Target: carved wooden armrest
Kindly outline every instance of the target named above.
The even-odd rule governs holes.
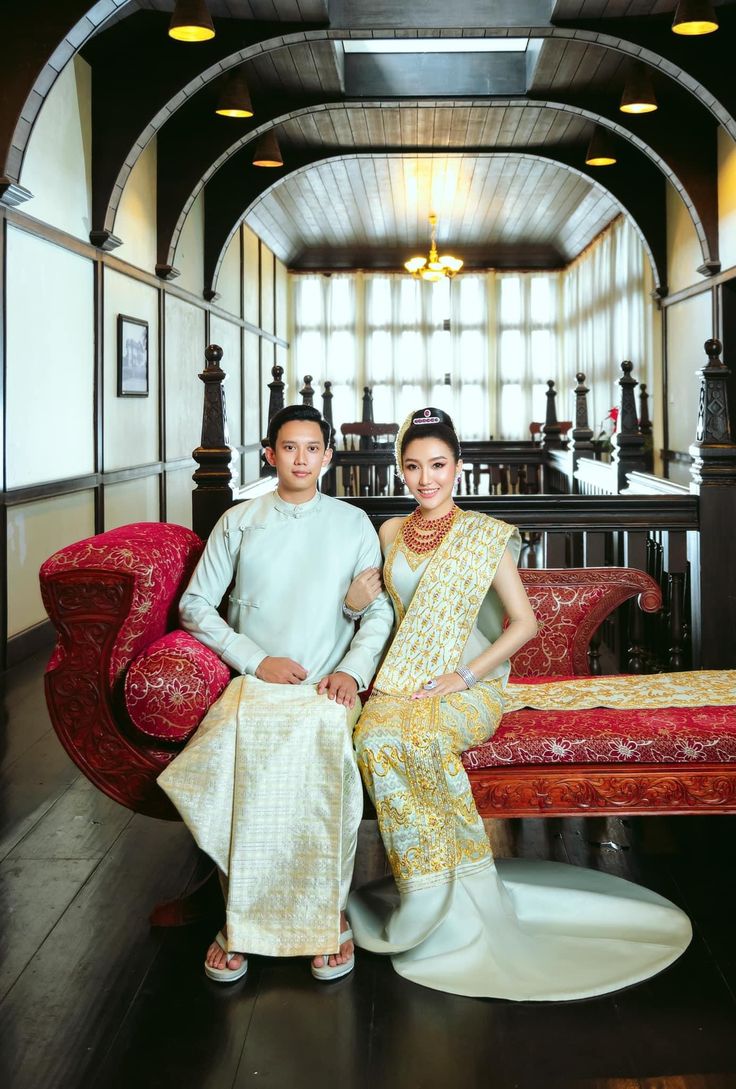
[[[512,657],[512,676],[589,675],[591,671],[588,656],[591,639],[605,618],[624,601],[637,597],[640,608],[647,612],[657,612],[662,603],[660,587],[648,574],[631,568],[604,567],[599,568],[543,569],[520,569],[520,575],[539,623],[539,633]]]
[[[46,693],[52,724],[69,755],[91,781],[111,797],[134,810],[157,816],[176,816],[155,782],[155,770],[162,770],[174,753],[161,746],[147,746],[131,731],[120,693],[122,679],[131,659],[178,622],[178,602],[204,546],[197,536],[183,527],[159,523],[137,523],[75,543],[54,554],[42,565],[40,577],[43,602],[59,636],[46,673]]]

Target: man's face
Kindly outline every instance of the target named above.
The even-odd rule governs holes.
[[[274,448],[266,448],[266,460],[276,469],[280,492],[301,495],[314,492],[323,466],[329,465],[332,455],[332,449],[326,450],[320,426],[317,422],[293,420],[286,423],[279,430]]]

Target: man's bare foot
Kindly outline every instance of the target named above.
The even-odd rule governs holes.
[[[245,958],[244,954],[239,952],[227,953],[222,949],[217,941],[213,941],[210,945],[207,951],[205,963],[209,967],[221,970],[227,968],[232,971],[236,971],[241,968]],[[226,930],[223,926],[222,933],[226,937]]]
[[[341,944],[339,952],[328,956],[318,955],[312,959],[312,963],[315,968],[320,968],[324,967],[326,962],[327,966],[332,967],[346,964],[354,954],[354,946],[352,938]],[[345,913],[341,911],[340,918],[340,934],[350,928]]]

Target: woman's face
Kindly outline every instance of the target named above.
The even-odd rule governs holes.
[[[453,451],[442,439],[431,437],[413,439],[405,448],[402,460],[402,471],[407,486],[423,511],[434,516],[440,517],[449,511],[453,502],[453,494],[456,478],[462,467],[462,461],[455,461]]]

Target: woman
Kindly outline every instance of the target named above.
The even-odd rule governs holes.
[[[537,624],[516,569],[520,546],[518,531],[504,522],[454,506],[453,493],[462,466],[458,441],[450,417],[432,406],[411,414],[397,436],[397,462],[418,507],[407,519],[392,518],[381,527],[385,582],[396,612],[397,630],[354,734],[359,766],[375,808],[394,878],[365,887],[350,898],[349,913],[357,945],[391,955],[398,974],[426,986],[463,995],[545,1000],[574,999],[605,993],[649,977],[675,960],[689,944],[692,932],[687,916],[661,896],[608,874],[552,862],[502,860],[496,865],[459,754],[489,738],[501,719],[510,656],[536,633]],[[355,600],[357,586],[348,594],[348,605],[361,607],[368,601]]]

